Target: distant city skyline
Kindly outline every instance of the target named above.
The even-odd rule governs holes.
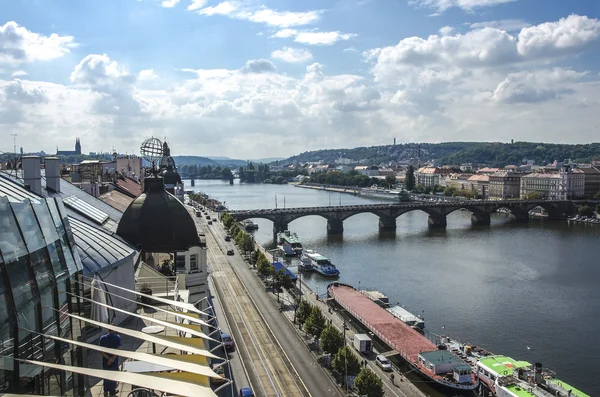
[[[596,0],[534,2],[530,0],[341,0],[273,1],[154,0],[89,2],[68,7],[25,0],[1,5],[0,34],[0,127],[6,139],[0,139],[0,151],[13,152],[14,142],[26,152],[72,150],[75,138],[80,136],[84,152],[113,152],[139,154],[140,143],[149,136],[166,137],[174,154],[239,158],[288,157],[306,151],[383,145],[410,142],[481,141],[526,141],[564,143],[587,143],[599,140],[600,82],[600,19]]]

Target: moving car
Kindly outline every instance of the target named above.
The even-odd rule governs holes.
[[[225,241],[229,242],[231,240],[231,236],[229,234],[225,236]]]
[[[239,397],[253,397],[255,396],[251,388],[247,387],[243,388],[241,388],[239,392]]]
[[[227,255],[232,256],[234,255],[234,250],[232,249],[228,249],[227,251]]]
[[[382,370],[387,371],[392,371],[392,367],[390,362],[385,356],[381,355],[377,355],[376,358],[376,363]]]
[[[211,219],[210,215],[206,215],[206,217],[204,217],[208,220],[209,220]]]
[[[212,221],[215,222],[217,221],[217,218],[213,218]]]
[[[212,225],[213,224],[212,221],[209,220],[208,223],[208,225]]]
[[[235,343],[230,335],[226,333],[221,333],[221,339],[224,346],[227,350],[234,350],[235,348]]]

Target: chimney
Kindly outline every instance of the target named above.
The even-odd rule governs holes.
[[[45,167],[46,187],[51,190],[57,193],[60,193],[60,178],[59,159],[56,157],[45,157]]]
[[[39,156],[26,156],[22,158],[22,166],[23,172],[24,184],[29,185],[31,191],[41,196],[41,161]]]

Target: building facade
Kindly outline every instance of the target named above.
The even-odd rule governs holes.
[[[493,200],[515,199],[520,197],[521,180],[522,174],[518,173],[504,171],[500,171],[489,175],[488,196],[487,198]]]
[[[600,193],[600,170],[594,166],[587,168],[582,168],[581,170],[584,174],[584,197],[589,199],[594,197],[596,194]]]

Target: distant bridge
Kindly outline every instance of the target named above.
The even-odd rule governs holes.
[[[414,202],[387,204],[357,205],[271,209],[245,210],[233,211],[229,212],[235,220],[240,221],[252,218],[270,219],[273,223],[273,232],[277,233],[288,229],[288,224],[293,221],[302,217],[313,215],[317,215],[326,219],[328,232],[334,234],[343,234],[343,221],[357,214],[364,213],[372,213],[379,217],[379,230],[392,231],[396,229],[396,218],[405,213],[416,210],[423,211],[429,215],[428,223],[430,228],[445,228],[447,224],[446,217],[453,212],[461,209],[470,210],[472,223],[478,225],[491,224],[490,214],[504,208],[508,210],[517,221],[525,222],[529,220],[529,211],[535,208],[540,207],[546,211],[550,218],[555,218],[570,215],[576,212],[576,206],[572,201],[536,200],[502,200],[490,201],[435,202]]]

